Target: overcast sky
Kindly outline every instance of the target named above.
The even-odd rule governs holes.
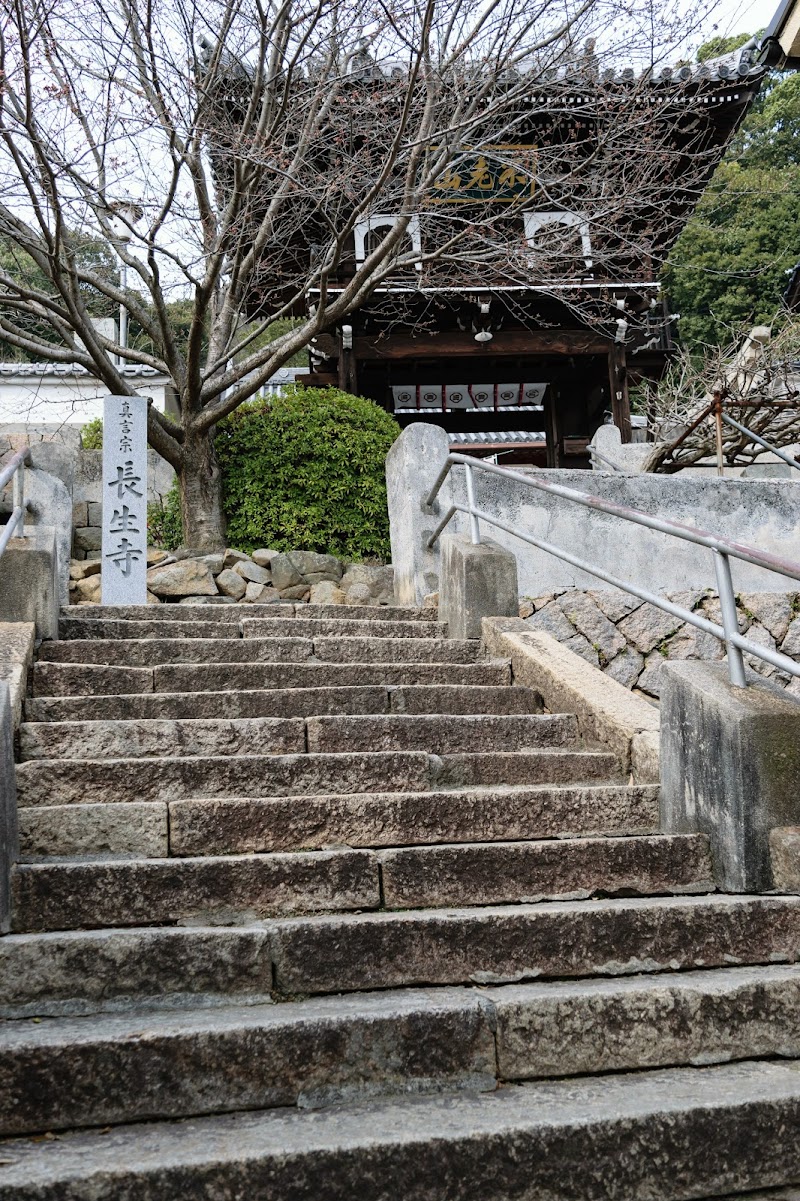
[[[779,0],[721,0],[714,21],[719,27],[720,34],[728,34],[742,32],[754,32],[767,26],[779,4]]]

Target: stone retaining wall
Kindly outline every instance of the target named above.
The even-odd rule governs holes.
[[[223,604],[239,602],[263,604],[282,601],[307,602],[323,604],[387,605],[393,603],[393,572],[391,566],[343,561],[333,556],[305,551],[282,553],[266,548],[254,551],[252,556],[231,548],[217,554],[193,555],[178,551],[174,555],[151,547],[148,551],[148,603]],[[100,599],[100,559],[72,559],[70,571],[70,603],[97,604]]]
[[[616,589],[588,591],[569,589],[521,599],[520,614],[529,628],[545,631],[623,685],[655,701],[659,697],[661,667],[666,660],[721,660],[725,655],[725,646],[714,637]],[[739,593],[737,603],[741,631],[757,644],[777,650],[800,662],[800,593],[757,593]],[[718,598],[712,591],[670,593],[666,599],[721,623]],[[791,678],[751,655],[744,658],[754,671],[786,687],[788,692],[800,697],[800,678]]]

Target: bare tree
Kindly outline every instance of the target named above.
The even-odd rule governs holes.
[[[221,545],[224,522],[212,433],[218,422],[256,392],[291,356],[343,321],[378,288],[398,279],[409,287],[474,285],[476,278],[550,290],[585,321],[609,323],[611,303],[599,290],[588,301],[581,278],[618,279],[628,263],[657,262],[717,161],[702,106],[688,103],[678,76],[652,86],[656,69],[687,34],[685,13],[621,0],[444,0],[37,0],[9,0],[0,35],[0,239],[34,269],[17,269],[0,257],[0,338],[21,353],[85,366],[117,395],[133,391],[119,364],[147,364],[172,378],[180,415],[176,421],[150,408],[148,440],[179,473],[186,542],[195,548]],[[540,208],[593,215],[591,256],[574,221],[552,225],[546,238],[532,235],[523,214]],[[136,339],[104,337],[92,320],[92,296],[120,308],[140,332]],[[113,250],[127,278],[94,267],[81,250],[89,243]],[[192,302],[186,337],[177,336],[170,305],[179,298]],[[490,174],[498,204],[478,204]],[[630,320],[647,324],[646,306]],[[469,203],[451,203],[459,189]]]
[[[776,316],[774,337],[769,327],[756,327],[724,347],[708,347],[703,354],[680,351],[661,382],[645,385],[644,401],[655,443],[642,470],[671,474],[717,455],[717,429],[714,409],[716,403],[726,415],[779,450],[800,443],[800,322],[782,315]],[[749,465],[769,450],[737,427],[722,422],[722,448],[724,461],[730,465]]]

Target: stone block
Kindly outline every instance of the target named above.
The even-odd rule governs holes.
[[[88,515],[88,505],[86,501],[72,503],[72,519],[73,527],[85,527],[91,524],[99,524],[99,522],[90,522]]]
[[[55,805],[34,809],[21,809],[19,815],[21,855],[25,858],[60,856],[117,857],[164,857],[168,855],[168,835],[167,808],[165,804],[108,803],[70,806]]]
[[[310,595],[310,585],[302,583],[289,587],[283,588],[279,590],[279,595],[282,600],[286,600],[307,601]]]
[[[651,837],[532,841],[483,845],[436,846],[395,849],[379,852],[385,906],[389,909],[527,903],[548,899],[572,899],[600,894],[632,895],[706,893],[713,888],[707,841],[701,837],[665,837],[661,834]]]
[[[273,556],[270,563],[270,569],[272,581],[275,588],[282,592],[287,589],[294,588],[304,583],[301,573],[295,565],[292,558],[287,553],[280,553]]]
[[[51,526],[26,527],[25,538],[11,538],[4,551],[0,573],[0,620],[8,622],[35,622],[37,637],[44,639],[57,639],[59,635],[58,625],[59,609],[61,603],[58,572],[58,555],[55,532]],[[67,556],[64,583],[64,604],[68,598],[67,575],[69,561]]]
[[[748,688],[735,688],[730,684],[726,665],[685,662],[665,664],[662,674],[661,719],[662,828],[669,832],[703,832],[709,836],[718,887],[730,892],[763,892],[773,887],[768,836],[773,828],[800,824],[800,704],[775,685],[748,673]]]
[[[310,853],[218,858],[19,864],[13,878],[13,928],[17,931],[76,929],[92,924],[110,926],[152,923],[169,924],[191,921],[195,924],[259,920],[278,914],[377,908],[380,902],[377,865],[370,851],[345,849]]]
[[[102,521],[103,507],[102,502],[87,501],[88,518],[85,524],[89,526],[102,526]]]
[[[261,585],[265,585],[271,582],[270,572],[266,569],[261,567],[249,560],[237,562],[233,570],[248,582],[254,582]]]
[[[345,603],[345,594],[337,584],[329,580],[324,580],[312,585],[309,600],[311,604],[330,604],[341,605]]]
[[[262,548],[254,551],[251,556],[252,561],[260,567],[269,568],[272,560],[279,552],[268,548]]]
[[[615,626],[586,593],[574,591],[562,595],[557,602],[569,620],[603,658],[606,661],[610,661],[626,647],[626,640],[617,630]]]
[[[233,569],[239,563],[249,561],[250,557],[245,553],[232,548],[229,548],[224,551],[223,564],[223,569]]]
[[[11,923],[11,870],[18,857],[19,850],[16,785],[14,759],[14,720],[11,696],[9,686],[4,680],[0,680],[0,934],[8,933]]]
[[[576,713],[582,735],[589,741],[603,746],[614,754],[625,772],[630,771],[632,738],[645,731],[659,732],[659,714],[653,707],[583,660],[546,633],[530,631],[530,623],[517,619],[486,619],[483,629],[483,644],[491,655],[511,656],[514,681],[541,691],[546,706],[553,712]]]
[[[33,659],[36,630],[33,622],[0,623],[0,680],[8,686],[12,720],[12,727],[15,731],[20,723],[27,686],[27,678]]]
[[[74,581],[79,581],[85,578],[96,574],[99,575],[102,567],[102,562],[98,557],[77,562],[73,560],[70,567],[70,579]]]
[[[476,546],[464,535],[445,533],[442,538],[439,618],[447,623],[449,639],[480,639],[482,619],[489,617],[516,616],[519,610],[516,559],[512,553],[488,538]]]
[[[151,568],[147,573],[147,588],[158,597],[178,597],[198,595],[217,595],[217,588],[213,576],[207,565],[195,559],[186,559],[181,561]],[[237,577],[242,584],[242,593],[245,589],[241,577]]]
[[[74,532],[74,542],[76,549],[96,554],[101,550],[102,542],[102,529],[98,526],[90,526],[84,527],[76,528]]]
[[[631,773],[633,781],[637,784],[658,784],[660,780],[660,732],[651,730],[635,734],[631,741]]]
[[[452,475],[445,482],[437,499],[434,513],[424,508],[424,502],[449,454],[450,446],[447,433],[436,425],[415,422],[406,427],[389,450],[386,459],[386,474],[392,562],[394,569],[394,594],[396,603],[402,605],[420,605],[424,597],[439,588],[439,543],[433,549],[427,548],[427,540],[452,503]]]
[[[643,604],[619,623],[618,630],[640,651],[647,654],[677,630],[683,624],[682,620],[650,604]]]
[[[68,576],[73,536],[72,521],[72,495],[70,487],[57,474],[51,473],[49,466],[44,469],[35,466],[25,469],[25,493],[28,504],[28,512],[26,516],[26,528],[30,525],[51,530],[54,538],[55,548],[56,575],[59,603],[65,606],[68,602]],[[38,463],[47,446],[42,445],[34,457],[34,463]],[[64,455],[63,448],[52,446],[62,460]],[[71,478],[71,467],[66,474]]]
[[[770,831],[769,838],[770,858],[774,886],[780,893],[800,893],[800,826],[776,827]]]
[[[637,651],[627,645],[624,650],[619,653],[604,670],[604,673],[627,689],[631,689],[638,680],[644,665],[644,657]]]

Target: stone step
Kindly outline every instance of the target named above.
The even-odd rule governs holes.
[[[605,899],[469,909],[387,912],[287,918],[246,926],[142,927],[35,934],[12,934],[0,939],[0,1018],[23,1018],[118,1011],[135,1004],[153,1007],[252,1003],[307,994],[346,993],[407,987],[462,984],[494,985],[558,979],[632,977],[642,972],[661,973],[670,981],[685,970],[792,963],[800,961],[800,897],[714,895]]]
[[[284,1201],[382,1201],[393,1196],[408,1201],[510,1201],[606,1201],[610,1197],[676,1201],[788,1184],[798,1175],[791,1150],[800,1127],[800,1063],[746,1061],[701,1068],[675,1068],[516,1086],[493,1091],[352,1103],[312,1113],[296,1109],[255,1111],[170,1122],[141,1123],[46,1141],[23,1139],[4,1143],[0,1201],[97,1201],[98,1196],[153,1201],[222,1197],[280,1198]]]
[[[292,718],[227,718],[98,720],[49,723],[23,722],[20,727],[20,758],[24,761],[40,760],[123,759],[146,757],[288,754],[409,750],[422,750],[438,755],[467,751],[502,751],[571,745],[578,740],[577,720],[571,715],[398,715]]]
[[[149,719],[64,721],[55,723],[22,722],[19,729],[19,756],[22,761],[48,760],[127,759],[143,757],[302,754],[306,751],[306,721],[300,718],[256,717],[250,718]]]
[[[482,989],[442,988],[307,999],[287,1005],[240,1005],[53,1019],[45,1023],[5,1022],[0,1030],[0,1133],[4,1136],[77,1127],[287,1106],[314,1107],[395,1093],[491,1089],[502,1083],[690,1064],[710,1064],[767,1056],[800,1056],[800,968],[772,966],[623,979],[552,982]]]
[[[100,760],[30,761],[16,765],[17,793],[19,807],[59,804],[146,802],[169,802],[183,797],[300,794],[311,793],[427,790],[430,786],[431,768],[438,762],[422,752],[381,752],[372,754],[199,756],[164,759],[108,759]]]
[[[207,606],[226,615],[211,622],[199,620],[185,608],[178,606],[178,612],[183,612],[183,621],[172,618],[165,623],[152,609],[145,619],[121,620],[109,616],[97,618],[61,618],[59,628],[61,639],[68,640],[120,639],[127,640],[168,637],[239,638],[244,628],[247,637],[268,638],[279,637],[300,638],[328,637],[387,638],[442,638],[446,636],[446,626],[435,621],[403,620],[395,621],[384,618],[378,625],[370,619],[356,619],[348,615],[339,617],[285,616],[254,617],[248,610],[252,606],[244,606],[244,612],[232,616],[230,606]]]
[[[350,687],[286,688],[208,692],[119,694],[79,697],[42,697],[25,701],[25,713],[28,721],[47,722],[102,720],[274,717],[305,717],[333,714],[490,714],[539,713],[542,708],[541,695],[532,689],[518,686],[436,685],[404,686],[368,685]]]
[[[578,738],[577,719],[572,715],[561,714],[515,715],[393,715],[319,716],[307,718],[306,725],[308,749],[312,752],[386,750],[423,750],[440,755],[468,752],[497,751],[514,751],[535,748],[566,746],[576,743]]]
[[[473,663],[434,663],[412,662],[384,663],[294,663],[290,664],[246,663],[232,665],[219,663],[165,665],[154,668],[154,692],[174,692],[282,687],[381,685],[440,685],[502,686],[511,684],[510,662],[506,660],[485,660]]]
[[[437,621],[438,611],[434,608],[412,608],[399,606],[327,605],[287,602],[264,604],[235,603],[216,605],[200,602],[193,604],[163,604],[157,609],[150,605],[140,606],[126,606],[82,605],[62,607],[62,618],[84,620],[95,619],[135,620],[231,622],[247,618],[287,618],[295,615],[309,619],[322,618],[343,618],[347,620],[368,620],[375,623],[385,621]]]
[[[541,750],[537,751],[493,752],[466,754],[453,754],[433,761],[431,786],[439,789],[505,785],[512,786],[583,783],[601,780],[614,783],[620,775],[620,766],[615,756],[609,752],[566,750]]]
[[[371,851],[342,849],[307,853],[189,859],[114,860],[85,863],[16,864],[12,874],[12,929],[21,932],[159,924],[242,924],[278,915],[346,910],[374,910],[380,906],[379,873],[375,855]]]
[[[23,860],[63,857],[104,858],[115,856],[149,858],[298,851],[336,845],[372,847],[461,842],[514,841],[555,837],[657,833],[659,821],[657,788],[621,785],[598,785],[587,787],[479,790],[457,792],[252,798],[141,803],[52,805],[18,810],[20,855]]]
[[[322,636],[317,638],[283,637],[249,637],[244,639],[219,633],[213,638],[183,632],[180,623],[170,623],[170,637],[101,638],[43,643],[39,652],[39,660],[50,662],[142,666],[184,663],[210,663],[299,662],[313,658],[320,663],[444,663],[475,663],[481,656],[480,642],[438,638],[363,638]],[[213,626],[214,631],[222,631],[222,626]]]
[[[370,847],[463,842],[483,842],[606,834],[655,834],[659,825],[658,788],[648,786],[594,785],[487,790],[306,797],[299,804],[294,797],[250,798],[176,801],[169,805],[169,851],[174,855],[235,854],[293,850],[339,844]],[[46,819],[47,810],[21,810],[21,838],[27,837],[26,817],[35,824],[47,823],[56,840],[64,818]]]
[[[154,924],[244,923],[278,915],[327,911],[508,904],[596,895],[644,895],[713,892],[707,840],[701,835],[650,836],[406,848],[377,851],[346,849],[238,856],[17,864],[12,874],[13,929],[17,932]]]
[[[600,895],[637,895],[707,893],[715,891],[708,842],[704,835],[658,835],[649,836],[461,844],[390,849],[376,853],[381,866],[381,888],[386,908],[401,909],[528,903],[546,899],[570,899]]]
[[[62,662],[37,662],[33,669],[33,696],[109,696],[152,693],[223,692],[317,687],[469,685],[477,687],[503,687],[511,684],[509,661],[489,660],[471,664],[400,663],[396,664],[323,664],[314,662],[284,663],[246,661],[237,663],[218,662],[213,655],[210,662],[169,664],[142,668]],[[239,641],[238,646],[252,645]]]

